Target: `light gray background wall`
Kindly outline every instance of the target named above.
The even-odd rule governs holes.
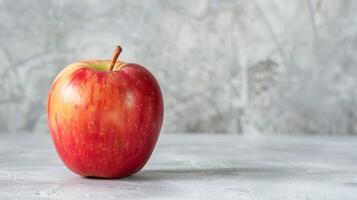
[[[164,92],[166,113],[163,132],[210,132],[255,134],[260,133],[309,134],[357,134],[357,1],[349,0],[298,0],[294,1],[276,0],[265,1],[251,0],[180,0],[158,0],[154,1],[126,0],[117,1],[83,0],[24,0],[20,1],[0,0],[0,132],[47,132],[45,110],[47,92],[54,77],[63,67],[77,60],[92,58],[109,58],[115,45],[120,44],[125,48],[121,58],[126,61],[136,62],[148,67],[157,77]]]

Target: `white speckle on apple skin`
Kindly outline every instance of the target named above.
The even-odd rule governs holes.
[[[131,91],[126,91],[125,96],[125,98],[124,102],[126,106],[130,108],[131,107],[135,105],[134,95],[133,95]]]

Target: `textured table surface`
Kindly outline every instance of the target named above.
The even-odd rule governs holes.
[[[111,180],[82,178],[67,170],[56,155],[49,136],[45,134],[35,135],[0,135],[0,199],[249,199],[345,199],[357,199],[357,138],[299,137],[267,137],[251,138],[239,136],[228,136],[203,134],[197,135],[162,135],[155,151],[149,162],[141,172],[125,179]]]

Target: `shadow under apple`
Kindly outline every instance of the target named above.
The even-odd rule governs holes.
[[[128,180],[139,181],[148,181],[175,180],[200,180],[204,179],[206,180],[223,178],[227,179],[228,178],[233,179],[237,178],[244,179],[277,179],[288,178],[292,176],[296,176],[304,172],[303,168],[291,167],[230,167],[226,168],[212,168],[190,169],[149,169],[143,170],[138,173],[123,179]]]

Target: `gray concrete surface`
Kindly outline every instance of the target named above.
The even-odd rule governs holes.
[[[137,174],[127,178],[116,180],[90,179],[77,176],[64,167],[55,152],[48,134],[18,135],[0,135],[0,199],[147,199],[209,199],[229,200],[233,199],[252,200],[286,199],[293,200],[309,199],[320,200],[339,199],[344,200],[357,198],[357,152],[353,150],[357,145],[357,138],[305,137],[260,137],[256,138],[237,136],[210,135],[206,134],[192,135],[165,134],[160,137],[158,145],[151,159],[144,169]]]

